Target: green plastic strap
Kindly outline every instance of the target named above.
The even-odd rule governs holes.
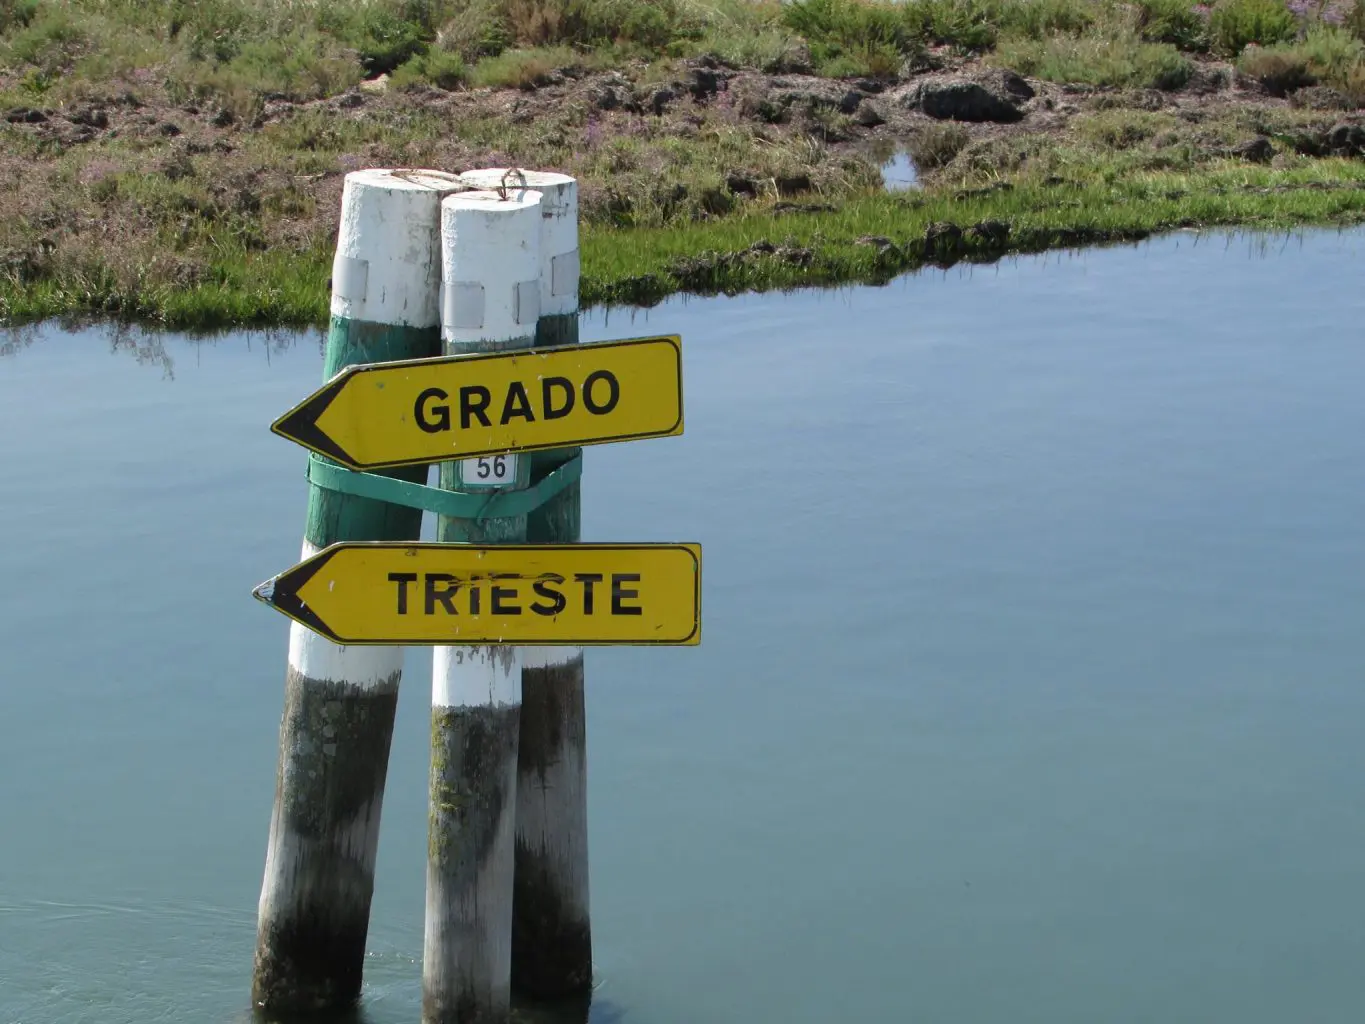
[[[487,494],[450,491],[370,473],[350,470],[310,453],[307,475],[310,483],[325,489],[431,512],[439,516],[475,520],[507,518],[525,515],[543,505],[581,477],[582,457],[581,452],[527,489],[519,490],[488,489]]]

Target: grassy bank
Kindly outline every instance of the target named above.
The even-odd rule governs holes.
[[[678,290],[709,292],[884,279],[921,265],[1139,236],[1177,226],[1354,224],[1365,206],[1365,0],[1225,0],[1198,6],[1174,0],[439,0],[0,0],[0,321],[15,322],[74,312],[153,320],[180,327],[321,322],[343,173],[364,166],[468,167],[512,164],[571,172],[582,182],[585,302],[650,302]],[[1028,95],[984,121],[930,108],[918,93],[925,81],[986,81],[996,68],[1025,75]],[[882,194],[877,166],[894,148],[908,149],[921,170],[921,191]]]
[[[1051,249],[1140,239],[1164,230],[1239,225],[1278,231],[1306,225],[1357,224],[1365,220],[1365,166],[1356,161],[1323,160],[1311,168],[1285,172],[1230,167],[1187,174],[1164,172],[1127,176],[1111,184],[1029,184],[966,195],[908,196],[878,195],[850,201],[837,211],[752,213],[687,227],[633,228],[588,227],[584,240],[583,304],[652,304],[677,291],[712,294],[855,282],[880,283],[907,270]],[[209,328],[226,324],[315,325],[326,321],[331,252],[320,247],[302,259],[238,254],[210,267],[209,279],[190,286],[123,292],[114,281],[66,280],[59,274],[25,287],[0,281],[0,303],[18,321],[75,313],[113,313],[188,328]]]

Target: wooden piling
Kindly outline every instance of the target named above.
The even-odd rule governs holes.
[[[259,910],[253,978],[253,1003],[271,1012],[310,1012],[344,1008],[356,1002],[360,993],[384,789],[403,655],[402,647],[339,647],[296,623],[291,624],[275,798]],[[433,171],[364,170],[345,176],[338,241],[332,276],[331,318],[325,353],[324,380],[350,365],[439,355],[440,200],[460,187],[454,176]],[[303,558],[336,541],[418,539],[421,511],[310,486]],[[426,479],[426,466],[392,471],[388,475],[420,483]]]
[[[515,990],[542,1000],[588,993],[592,984],[592,954],[590,921],[584,674],[583,650],[575,647],[529,647],[522,651],[522,713],[519,750],[512,970],[512,983]],[[577,344],[579,267],[577,182],[570,175],[526,170],[525,184],[541,193],[540,317],[535,338],[537,347]],[[534,543],[574,543],[580,540],[580,485],[576,482],[528,516],[526,538]],[[531,464],[533,483],[581,453],[579,447],[533,453]],[[464,172],[461,180],[484,189],[518,173],[496,168]]]
[[[467,1024],[507,1021],[509,1014],[517,760],[521,705],[520,650],[511,646],[436,647],[433,655],[432,750],[423,987],[423,1024]],[[442,205],[442,337],[448,354],[530,347],[540,311],[539,275],[540,195],[536,191],[514,190],[507,193],[476,191],[450,197]],[[444,542],[498,543],[525,540],[526,516],[479,521],[437,517],[437,538]],[[476,464],[453,462],[440,465],[441,487],[452,490],[474,490],[480,479]],[[493,579],[477,585],[469,597],[495,608],[506,592]],[[521,456],[505,456],[517,462],[513,487],[526,488],[530,479],[530,462]]]

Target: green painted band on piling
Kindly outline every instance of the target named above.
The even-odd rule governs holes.
[[[531,543],[570,543],[579,541],[580,532],[580,488],[576,482],[528,514],[526,539]],[[579,340],[579,313],[575,312],[545,315],[536,322],[535,348],[557,347],[577,344]],[[533,452],[531,463],[532,481],[537,482],[573,460],[581,460],[582,448],[574,447]]]
[[[481,520],[525,516],[577,483],[581,475],[582,463],[581,454],[555,466],[525,490],[506,490],[498,488],[482,488],[477,491],[451,491],[367,472],[356,472],[340,466],[316,454],[311,454],[307,477],[314,486],[354,496],[397,504],[442,516]]]
[[[316,549],[341,541],[387,540],[419,539],[422,513],[420,509],[314,486],[310,486],[305,538]],[[323,379],[327,380],[350,365],[436,357],[442,350],[439,326],[413,327],[350,319],[333,315],[330,320]],[[421,465],[376,471],[377,475],[418,484],[426,483],[429,467]]]

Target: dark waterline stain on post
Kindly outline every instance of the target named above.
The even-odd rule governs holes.
[[[573,868],[587,869],[586,842],[586,821],[573,821],[564,815],[586,807],[586,739],[584,705],[584,663],[581,655],[563,664],[523,670],[523,706],[518,772],[518,820],[513,919],[513,988],[538,998],[555,999],[588,991],[593,983],[590,923],[586,902],[586,892],[573,892]],[[551,814],[548,805],[553,802],[559,812]]]
[[[427,902],[429,948],[423,987],[423,1021],[427,1024],[463,1024],[507,1021],[507,1014],[489,1008],[508,1005],[507,994],[498,999],[475,986],[499,975],[483,966],[506,956],[511,936],[496,929],[480,930],[489,920],[487,909],[509,898],[511,863],[500,863],[498,840],[514,828],[516,754],[520,721],[520,706],[433,708]]]
[[[286,859],[274,873],[294,899],[287,903],[274,903],[259,924],[253,984],[253,1003],[275,1011],[310,1012],[351,1004],[359,997],[375,865],[364,863],[365,851],[375,849],[400,682],[396,673],[371,690],[304,677],[291,668],[287,671],[281,759],[277,775],[275,830],[280,838],[273,855]],[[330,771],[314,772],[320,752]]]

